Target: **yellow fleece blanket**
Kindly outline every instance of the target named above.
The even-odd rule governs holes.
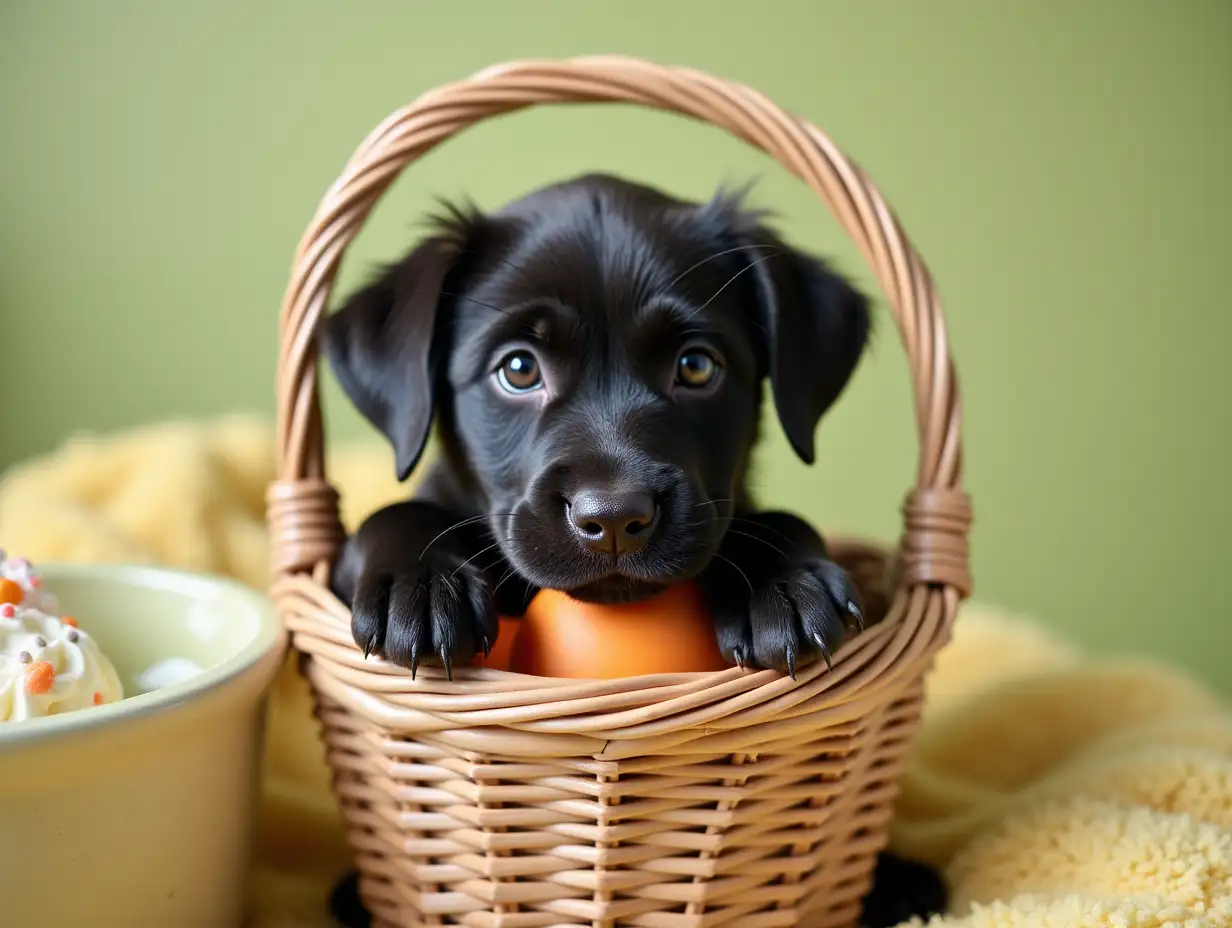
[[[930,700],[899,805],[892,841],[899,851],[942,867],[953,890],[952,913],[933,922],[934,928],[997,926],[1188,926],[1232,926],[1232,713],[1214,694],[1176,670],[1144,661],[1090,657],[1030,622],[973,605],[966,607],[930,681]],[[202,424],[161,425],[113,436],[75,438],[54,454],[11,470],[0,485],[0,545],[38,561],[146,562],[222,573],[262,588],[267,580],[262,497],[274,467],[272,432],[263,422],[237,418]],[[348,864],[304,685],[288,662],[273,694],[251,928],[327,928],[327,893]],[[402,494],[384,447],[369,443],[336,451],[330,472],[342,491],[347,525]]]

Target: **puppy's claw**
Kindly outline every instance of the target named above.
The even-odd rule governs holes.
[[[821,635],[817,633],[813,633],[812,639],[827,666],[828,670],[833,671],[832,659],[829,648],[826,645]]]
[[[368,659],[374,648],[379,634],[375,631],[364,647],[363,652],[364,661]]]
[[[447,676],[447,680],[452,681],[452,666],[449,652],[447,648],[442,645],[438,652]]]
[[[486,633],[481,633],[481,648],[485,658],[490,657],[492,645]]]
[[[860,632],[865,631],[865,621],[859,606],[852,600],[847,601],[846,608]]]
[[[733,658],[740,669],[745,669],[745,663],[743,651],[739,648],[734,648],[732,654]]]
[[[791,679],[796,680],[796,666],[795,653],[792,646],[788,645],[786,649],[786,660],[788,672]]]
[[[416,676],[419,662],[418,648],[413,646],[411,652],[409,669],[410,669],[412,681],[416,680]]]

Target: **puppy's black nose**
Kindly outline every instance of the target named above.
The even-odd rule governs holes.
[[[659,510],[654,496],[648,492],[616,493],[594,490],[584,490],[569,500],[568,511],[569,522],[578,538],[594,551],[618,556],[636,551],[645,546],[658,523]]]

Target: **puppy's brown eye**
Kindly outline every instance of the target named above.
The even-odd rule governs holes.
[[[679,385],[691,388],[702,388],[713,382],[719,372],[719,364],[712,355],[707,352],[697,349],[692,349],[682,354],[677,362],[676,381]]]
[[[542,386],[542,378],[538,362],[534,355],[526,351],[516,351],[505,357],[497,371],[497,378],[502,388],[508,392],[517,394],[530,392]]]

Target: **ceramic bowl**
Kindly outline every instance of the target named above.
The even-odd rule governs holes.
[[[126,698],[115,703],[40,719],[0,725],[0,922],[30,928],[163,928],[235,928],[242,924],[252,844],[267,693],[285,654],[286,638],[265,596],[226,580],[150,567],[39,565],[47,588],[111,658],[124,682]],[[199,668],[192,677],[151,690],[146,671],[169,660],[191,662]]]

